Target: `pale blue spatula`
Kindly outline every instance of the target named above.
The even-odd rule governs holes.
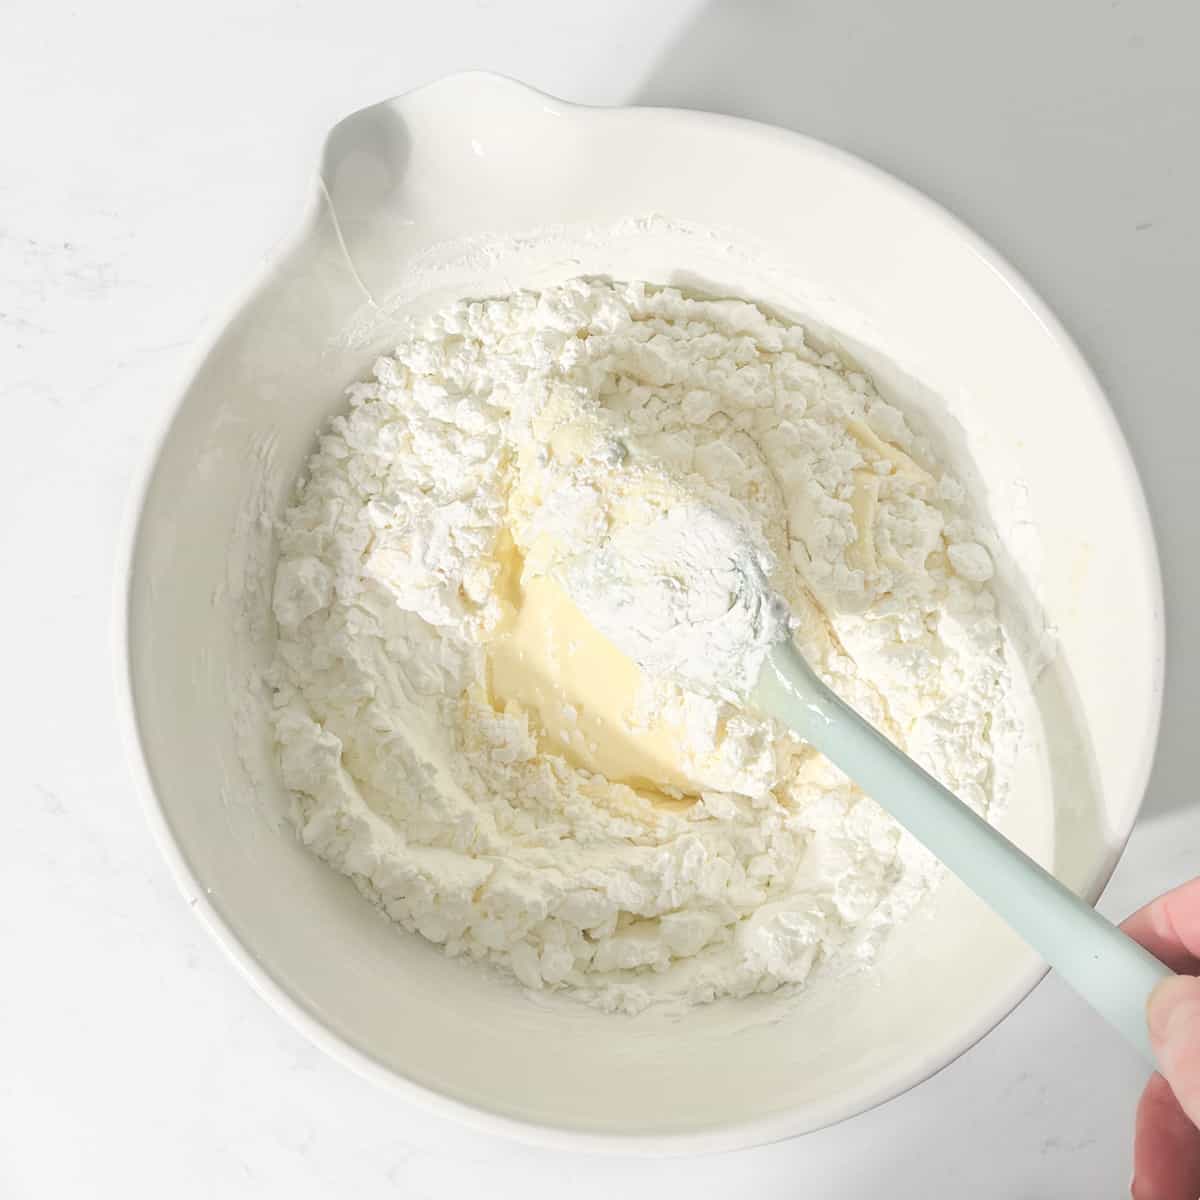
[[[1145,1008],[1152,989],[1172,972],[1053,877],[902,752],[822,683],[793,643],[787,604],[770,587],[766,561],[736,522],[664,481],[653,493],[644,474],[636,480],[636,520],[613,521],[602,543],[571,554],[560,569],[560,578],[585,615],[651,675],[674,680],[694,690],[750,703],[788,726],[845,772],[1014,928],[1081,995],[1152,1062]]]

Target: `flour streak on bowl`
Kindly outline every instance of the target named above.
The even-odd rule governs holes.
[[[676,1020],[659,1013],[614,1018],[554,998],[533,1001],[507,981],[460,963],[387,925],[348,884],[304,850],[290,830],[253,679],[269,657],[270,524],[322,421],[388,342],[391,315],[587,274],[645,279],[711,294],[744,296],[799,319],[860,361],[973,487],[1000,536],[1006,622],[1018,637],[1038,719],[1004,830],[1052,864],[1060,877],[1093,899],[1109,874],[1134,820],[1151,761],[1161,694],[1162,618],[1156,558],[1141,491],[1117,427],[1087,366],[1044,306],[985,245],[927,200],[863,163],[795,134],[683,111],[578,109],[490,75],[455,77],[348,117],[328,137],[319,186],[296,237],[219,332],[175,410],[138,495],[119,610],[120,696],[151,821],[191,903],[265,998],[336,1056],[431,1109],[528,1140],[565,1146],[658,1153],[741,1147],[803,1132],[862,1111],[930,1075],[993,1026],[1039,977],[1038,960],[953,881],[894,938],[872,976],[827,981],[806,996],[716,1003]],[[1056,630],[1057,652],[1047,665],[1043,624]]]

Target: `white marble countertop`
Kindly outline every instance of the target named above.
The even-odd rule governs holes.
[[[345,112],[455,69],[485,66],[579,101],[700,106],[773,121],[834,141],[918,185],[975,226],[1025,273],[1074,332],[1109,390],[1150,491],[1167,576],[1171,669],[1161,750],[1143,816],[1101,907],[1113,916],[1200,871],[1191,720],[1200,705],[1200,588],[1192,513],[1200,398],[1184,357],[1200,336],[1194,281],[1200,277],[1200,74],[1194,69],[1200,7],[1164,0],[961,5],[951,0],[861,0],[823,5],[734,0],[615,0],[585,7],[556,0],[342,0],[209,0],[203,5],[8,0],[0,40],[0,377],[3,399],[0,541],[6,834],[0,844],[0,1192],[8,1200],[56,1197],[465,1197],[834,1196],[1102,1197],[1126,1194],[1131,1116],[1144,1071],[1128,1050],[1052,978],[980,1045],[928,1083],[878,1110],[813,1137],[705,1160],[584,1159],[511,1146],[429,1118],[325,1059],[251,993],[183,904],[146,831],[122,757],[113,711],[110,652],[114,542],[131,474],[201,335],[292,225],[324,130]]]

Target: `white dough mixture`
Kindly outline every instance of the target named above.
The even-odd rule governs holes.
[[[849,702],[981,813],[1003,798],[1014,732],[1003,636],[990,586],[989,534],[974,527],[962,488],[865,376],[748,302],[689,299],[673,289],[576,279],[546,292],[457,305],[412,325],[322,433],[279,529],[273,719],[282,771],[303,843],[352,880],[389,918],[457,955],[494,963],[531,989],[562,989],[606,1009],[636,1011],[661,1000],[683,1005],[803,983],[816,968],[870,963],[886,933],[938,883],[939,866],[877,806],[811,748],[742,705],[768,645],[789,630],[817,672]],[[641,642],[623,636],[632,610]]]

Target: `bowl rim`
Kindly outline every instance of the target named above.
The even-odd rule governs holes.
[[[322,201],[319,188],[308,199],[294,228],[228,304],[217,310],[187,358],[178,389],[147,438],[129,490],[118,539],[111,630],[118,721],[126,755],[144,813],[154,839],[187,903],[256,993],[296,1029],[334,1059],[425,1111],[480,1131],[548,1149],[649,1156],[722,1152],[767,1144],[822,1129],[884,1104],[944,1070],[1000,1024],[1049,972],[1040,961],[1019,975],[970,1029],[938,1053],[882,1086],[866,1087],[825,1109],[815,1123],[806,1107],[744,1121],[669,1133],[610,1133],[517,1118],[467,1102],[410,1079],[333,1030],[277,980],[244,943],[210,897],[176,837],[149,768],[136,707],[130,648],[134,571],[148,494],[161,454],[192,382],[226,329],[278,263],[302,242]],[[468,71],[447,75],[355,111],[349,117],[401,100],[487,88],[508,90],[513,99],[561,112],[605,113],[607,119],[672,126],[721,126],[831,160],[869,180],[874,186],[916,204],[985,263],[1039,323],[1085,387],[1099,427],[1108,440],[1140,527],[1141,562],[1133,565],[1148,583],[1153,599],[1153,705],[1146,724],[1137,777],[1137,802],[1123,826],[1109,830],[1112,842],[1081,895],[1094,904],[1114,872],[1144,801],[1161,725],[1165,668],[1164,592],[1160,562],[1147,500],[1131,451],[1100,382],[1067,330],[1025,279],[994,248],[947,209],[916,188],[858,156],[808,135],[753,120],[697,110],[635,106],[591,106],[563,100],[496,72]]]

